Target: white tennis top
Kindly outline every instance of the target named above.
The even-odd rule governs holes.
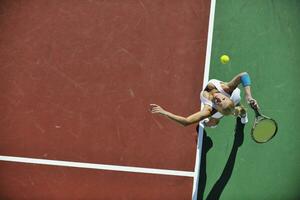
[[[233,101],[235,106],[239,103],[241,99],[240,94],[240,90],[241,89],[237,88],[233,91],[231,95],[225,92],[221,86],[221,81],[215,79],[211,79],[208,83],[209,84],[213,84],[220,93],[228,97]],[[203,90],[200,94],[200,98],[201,102],[205,105],[211,106],[211,107],[216,109],[216,105],[210,100],[203,96]],[[217,112],[213,115],[211,116],[214,118],[220,118],[224,116],[219,112]]]

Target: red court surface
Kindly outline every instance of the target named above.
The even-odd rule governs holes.
[[[202,86],[206,46],[210,1],[201,0],[147,1],[143,0],[79,1],[72,0],[54,1],[1,1],[0,30],[0,81],[0,124],[1,130],[0,155],[125,166],[185,171],[194,172],[196,154],[195,127],[185,128],[149,112],[149,103],[156,103],[165,107],[175,113],[186,116],[200,109],[199,92]],[[155,199],[191,199],[193,186],[193,178],[150,174],[122,172],[27,164],[0,161],[0,199],[128,199],[132,200]]]
[[[0,168],[0,175],[6,179],[1,181],[1,199],[84,199],[105,199],[109,200],[124,199],[145,199],[149,200],[156,199],[191,199],[191,192],[192,182],[190,178],[171,176],[166,176],[150,175],[131,173],[104,171],[84,169],[53,167],[33,165],[9,163],[1,163]]]

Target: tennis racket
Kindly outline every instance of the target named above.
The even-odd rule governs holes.
[[[272,139],[276,134],[278,129],[278,126],[275,120],[271,118],[261,114],[258,110],[258,109],[253,108],[255,112],[255,120],[251,131],[251,135],[253,140],[258,143],[265,143]]]

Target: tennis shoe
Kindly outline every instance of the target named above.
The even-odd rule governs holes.
[[[240,117],[241,119],[241,123],[244,124],[248,123],[248,117],[246,112],[246,115],[242,117]]]

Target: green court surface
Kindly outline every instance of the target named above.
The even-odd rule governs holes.
[[[300,183],[300,162],[299,158],[300,144],[299,102],[300,98],[299,80],[300,70],[300,0],[251,0],[218,0],[216,6],[210,72],[209,77],[227,81],[240,72],[247,71],[252,79],[252,96],[257,99],[262,113],[273,118],[277,121],[279,128],[277,135],[270,142],[263,144],[257,144],[251,138],[250,133],[254,118],[254,113],[247,105],[249,116],[249,122],[244,129],[244,139],[242,145],[232,150],[234,138],[235,117],[225,117],[216,129],[207,129],[207,133],[213,142],[213,146],[207,154],[207,179],[204,197],[210,196],[215,185],[225,181],[226,187],[216,189],[221,191],[220,200],[249,200],[255,199],[264,200],[281,200],[300,199],[299,187]],[[223,66],[218,59],[223,54],[229,54],[231,62]],[[234,161],[233,169],[223,168]],[[221,178],[226,175],[228,180]],[[246,105],[244,98],[242,103]],[[231,161],[227,162],[230,157]]]

